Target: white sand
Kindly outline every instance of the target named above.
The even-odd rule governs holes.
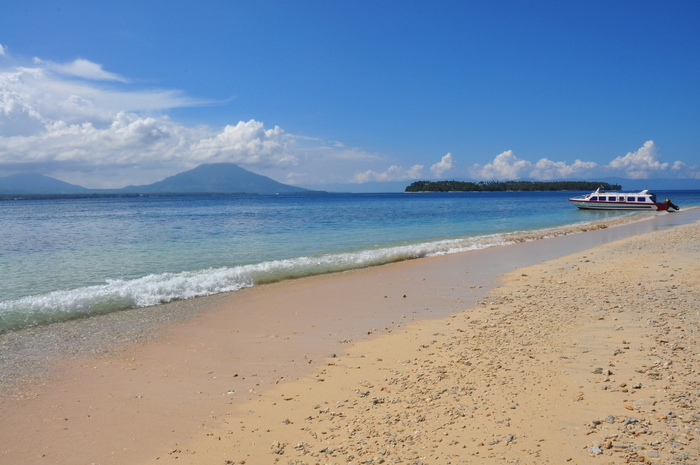
[[[57,378],[33,387],[22,398],[0,404],[0,464],[148,463],[225,464],[494,463],[698,463],[699,384],[697,352],[700,317],[700,225],[694,224],[637,236],[509,273],[487,299],[479,290],[490,278],[465,269],[465,257],[496,257],[519,264],[521,245],[482,255],[454,255],[272,285],[209,299],[211,309],[188,321],[170,326],[153,342],[126,345],[121,352],[104,357],[88,356],[64,363]],[[544,247],[559,243],[546,239]]]

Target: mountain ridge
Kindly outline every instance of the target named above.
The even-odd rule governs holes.
[[[193,169],[185,171],[148,185],[128,186],[121,189],[91,189],[61,181],[44,175],[28,173],[0,177],[0,195],[125,195],[152,194],[158,195],[175,194],[270,194],[316,192],[311,190],[281,183],[267,177],[253,173],[232,163],[218,163],[214,164],[202,164]]]
[[[120,190],[126,193],[233,193],[258,194],[268,194],[306,192],[310,190],[280,183],[268,177],[256,174],[230,163],[217,163],[213,164],[203,164],[193,169],[168,177],[163,180],[148,185],[136,186],[128,186]]]
[[[203,164],[193,169],[169,177],[151,184],[139,186],[127,186],[121,189],[91,189],[61,181],[44,175],[28,173],[0,177],[0,196],[7,199],[16,196],[78,196],[82,197],[103,196],[167,195],[208,194],[267,194],[290,193],[347,192],[367,193],[388,192],[403,192],[407,184],[401,181],[380,183],[374,182],[363,184],[332,184],[313,186],[309,189],[284,184],[251,172],[231,163],[217,163],[215,164]],[[631,179],[607,177],[598,180],[622,185],[623,190],[639,190],[643,189],[672,190],[700,189],[700,179]],[[458,178],[454,180],[473,182],[473,180]]]
[[[0,194],[11,195],[46,195],[55,194],[59,195],[78,194],[90,193],[90,189],[75,185],[46,176],[33,173],[21,173],[0,178]]]

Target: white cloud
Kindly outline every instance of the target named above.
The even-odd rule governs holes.
[[[142,118],[134,114],[126,113],[119,113],[108,127],[100,128],[88,122],[80,124],[68,124],[63,121],[57,121],[47,125],[41,133],[30,136],[17,136],[0,138],[0,162],[4,164],[22,164],[32,162],[36,163],[68,161],[84,165],[95,166],[109,164],[132,164],[140,162],[161,161],[167,160],[183,145],[190,134],[184,133],[182,129],[163,120],[152,118]]]
[[[83,59],[77,59],[70,63],[63,64],[59,64],[51,62],[45,62],[35,57],[34,62],[39,65],[43,65],[46,68],[61,74],[92,80],[105,81],[110,81],[127,82],[126,79],[114,73],[103,70],[102,65]]]
[[[595,162],[586,162],[576,159],[573,164],[569,165],[564,162],[556,162],[543,157],[535,164],[533,169],[529,173],[528,177],[539,180],[549,180],[566,178],[570,178],[576,176],[581,176],[586,172],[592,170],[598,166]]]
[[[651,139],[643,144],[643,146],[636,151],[627,153],[624,157],[617,157],[609,163],[608,167],[614,170],[618,170],[623,171],[625,176],[632,179],[645,179],[650,177],[654,172],[665,171],[669,170],[669,163],[663,163],[658,160],[660,156],[658,148]]]
[[[88,81],[78,80],[56,74],[46,67],[38,66],[32,68],[20,67],[5,71],[0,70],[0,135],[26,135],[33,134],[56,121],[62,121],[68,124],[80,124],[88,122],[100,127],[111,125],[115,115],[121,112],[150,112],[180,107],[197,105],[203,103],[184,96],[179,91],[155,89],[141,90],[124,90],[100,87]]]
[[[511,149],[503,152],[495,157],[493,161],[483,166],[478,164],[473,165],[469,170],[473,178],[481,180],[511,180],[518,179],[524,176],[533,166],[531,162],[517,158],[513,153]]]
[[[24,165],[30,163],[58,164],[65,163],[84,170],[110,166],[151,167],[166,163],[176,172],[191,168],[201,163],[228,162],[259,167],[273,164],[284,165],[294,164],[297,159],[287,151],[286,144],[291,143],[280,128],[265,129],[263,124],[253,120],[228,127],[216,135],[206,128],[188,128],[174,124],[163,118],[141,117],[135,114],[122,112],[116,115],[110,126],[100,128],[90,123],[70,124],[60,121],[50,124],[39,134],[28,136],[0,137],[0,165]]]
[[[412,180],[421,178],[424,166],[420,165],[415,165],[409,168],[400,167],[396,165],[392,165],[385,172],[379,172],[372,170],[356,173],[350,182],[360,184],[374,181],[376,182],[397,181]]]
[[[692,169],[688,169],[683,162],[677,161],[672,164],[659,161],[659,150],[653,141],[647,141],[641,148],[636,151],[614,159],[609,164],[602,166],[594,162],[583,161],[577,158],[572,165],[562,161],[554,161],[544,157],[535,163],[518,158],[509,150],[497,155],[491,162],[484,165],[475,164],[470,169],[471,176],[476,179],[483,180],[500,180],[530,178],[538,180],[548,180],[574,178],[587,178],[593,176],[609,176],[616,171],[622,176],[632,179],[645,179],[662,172],[675,171],[682,171],[688,176],[694,177],[695,173]]]
[[[265,129],[264,124],[254,120],[246,122],[240,122],[235,126],[227,125],[222,132],[211,138],[204,139],[192,145],[192,155],[195,160],[213,162],[230,162],[243,165],[251,165],[264,166],[277,165],[286,166],[298,164],[298,158],[290,153],[289,146],[294,143],[294,139],[286,135],[280,127],[276,126],[271,129]]]
[[[89,60],[79,59],[63,64],[36,59],[31,66],[0,69],[0,174],[30,169],[87,187],[121,187],[125,185],[149,183],[204,163],[231,162],[282,181],[299,184],[320,185],[326,183],[404,181],[423,178],[424,165],[405,167],[378,154],[347,146],[339,142],[291,134],[278,126],[266,127],[264,123],[253,119],[232,123],[221,129],[204,126],[189,127],[170,120],[165,114],[169,109],[210,103],[188,97],[178,90],[143,88]],[[682,162],[660,163],[658,150],[652,141],[647,141],[643,147],[602,167],[592,162],[577,160],[572,164],[543,158],[535,163],[516,157],[512,151],[505,151],[485,165],[473,165],[470,170],[474,179],[495,180],[528,178],[553,179],[622,171],[626,177],[644,178],[658,172],[673,171],[682,177],[699,176],[697,166],[688,167]],[[437,178],[455,169],[456,163],[451,153],[447,154],[430,167],[431,174]],[[7,47],[0,45],[0,56],[8,55]]]
[[[685,170],[687,166],[686,164],[680,161],[676,161],[671,168],[671,170],[676,171],[678,171]]]
[[[204,127],[190,128],[173,123],[166,117],[143,116],[139,114],[202,103],[184,96],[179,91],[151,89],[143,90],[104,88],[82,79],[127,81],[115,74],[106,72],[99,65],[80,59],[64,65],[35,60],[35,66],[0,70],[0,164],[6,171],[13,166],[24,167],[33,163],[56,167],[68,163],[77,170],[89,171],[101,166],[152,166],[168,162],[174,172],[193,167],[202,162],[227,161],[252,165],[294,163],[294,158],[286,149],[292,142],[279,127],[265,129],[263,124],[253,120],[226,127],[220,132]]]
[[[503,152],[495,157],[493,161],[483,166],[477,164],[472,166],[470,170],[472,177],[481,180],[515,180],[523,178],[531,178],[539,180],[549,180],[581,176],[597,167],[595,162],[585,162],[578,159],[570,165],[565,162],[558,162],[544,158],[534,163],[516,157],[510,149]]]
[[[445,173],[453,169],[454,167],[454,161],[451,153],[447,153],[446,155],[441,158],[441,161],[431,166],[430,170],[434,177],[439,178]]]
[[[382,156],[344,145],[340,142],[289,134],[277,126],[268,129],[262,121],[250,120],[228,125],[221,130],[204,126],[188,127],[172,121],[162,114],[172,108],[210,103],[190,98],[175,90],[139,89],[120,76],[104,71],[101,66],[82,59],[66,64],[57,64],[36,59],[32,66],[0,69],[0,176],[29,169],[88,187],[121,187],[125,185],[150,183],[204,163],[233,162],[259,173],[287,182],[315,184],[346,182],[359,167],[366,169],[385,162]],[[376,172],[377,179],[399,177],[412,171],[395,168],[383,173]],[[104,87],[105,80],[113,86]],[[294,165],[294,174],[288,171]]]

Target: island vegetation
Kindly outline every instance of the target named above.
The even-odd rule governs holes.
[[[446,181],[416,181],[405,188],[405,192],[455,192],[478,191],[591,191],[601,187],[606,190],[617,190],[622,189],[620,185],[603,182],[585,181],[481,181],[477,182],[455,181]]]

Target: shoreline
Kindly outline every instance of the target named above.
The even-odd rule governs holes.
[[[599,229],[611,228],[657,219],[655,214],[647,212],[640,216],[627,216],[576,222],[563,225],[508,231],[415,243],[387,245],[381,247],[348,251],[338,251],[309,257],[305,256],[220,268],[212,268],[176,273],[152,274],[124,281],[116,280],[114,284],[101,284],[79,287],[72,290],[56,290],[43,294],[26,296],[0,302],[0,306],[3,316],[0,320],[0,345],[4,334],[25,330],[38,331],[42,326],[107,315],[111,313],[147,309],[175,303],[181,300],[199,299],[276,282],[362,269],[401,261],[466,252],[583,233]],[[144,280],[155,291],[141,296],[151,305],[132,307],[110,306],[108,300],[117,298],[132,286],[144,286]],[[92,313],[84,307],[92,305],[103,309],[98,313]],[[171,282],[173,278],[185,279],[173,286]],[[56,313],[52,311],[53,307],[63,308],[62,312]],[[193,288],[186,282],[196,277]],[[0,376],[5,372],[0,358]],[[227,282],[222,281],[221,272],[229,278]],[[698,207],[685,211],[700,211]],[[207,283],[202,290],[202,278]],[[195,297],[185,297],[194,293]]]
[[[347,346],[349,340],[375,339],[403,330],[407,321],[438,320],[472,308],[499,276],[513,270],[612,241],[638,229],[639,222],[629,225],[577,235],[411,261],[251,288],[228,295],[185,301],[179,305],[192,305],[192,313],[181,322],[155,323],[167,326],[150,341],[115,342],[115,350],[105,355],[81,354],[64,362],[56,379],[51,378],[26,398],[2,402],[0,412],[13,423],[10,431],[6,425],[0,433],[1,442],[15,444],[14,449],[4,451],[0,458],[28,463],[75,463],[76,456],[84,459],[87,450],[95,454],[94,463],[139,463],[152,457],[154,450],[187,441],[210,415],[218,416],[241,401],[240,393],[271,388],[282,379],[284,387],[310,372],[325,358]],[[642,226],[647,232],[676,226],[684,220],[676,214],[657,218]],[[68,437],[77,450],[72,457],[62,445]],[[234,314],[245,309],[264,309],[260,314]],[[162,428],[175,421],[175,431]]]
[[[140,307],[33,326],[0,333],[0,398],[22,395],[22,389],[33,384],[45,384],[46,377],[51,378],[51,365],[61,360],[94,355],[108,356],[122,351],[124,345],[152,341],[157,333],[169,325],[189,320],[201,312],[219,305],[220,299],[234,298],[235,293],[245,291],[245,287],[235,291],[221,293],[174,301],[151,307]],[[456,254],[472,253],[529,242],[547,240],[611,228],[614,234],[626,227],[629,231],[613,236],[620,237],[656,229],[643,224],[654,221],[664,227],[674,224],[666,217],[648,216],[639,218],[616,218],[534,231],[530,233],[503,235],[504,243],[493,244],[479,248],[454,252],[440,253],[364,267],[281,280],[295,282],[300,279],[312,279],[363,271],[369,268],[389,266],[396,263]],[[700,208],[683,211],[682,216],[700,216]],[[504,268],[490,271],[492,278],[508,270]],[[589,247],[601,242],[583,240],[584,247]],[[25,370],[26,360],[33,360],[35,365]],[[251,286],[257,288],[280,282],[273,282]]]
[[[479,306],[440,319],[417,321],[390,334],[359,342],[338,355],[329,357],[313,373],[289,384],[247,394],[246,400],[201,429],[193,439],[145,463],[152,465],[175,461],[192,465],[211,463],[364,463],[490,463],[551,464],[698,463],[700,431],[700,362],[696,357],[700,344],[700,268],[700,223],[678,227],[672,234],[652,233],[615,242],[508,273],[502,282]],[[607,275],[623,279],[611,285],[600,277]],[[667,251],[653,247],[665,236]]]

